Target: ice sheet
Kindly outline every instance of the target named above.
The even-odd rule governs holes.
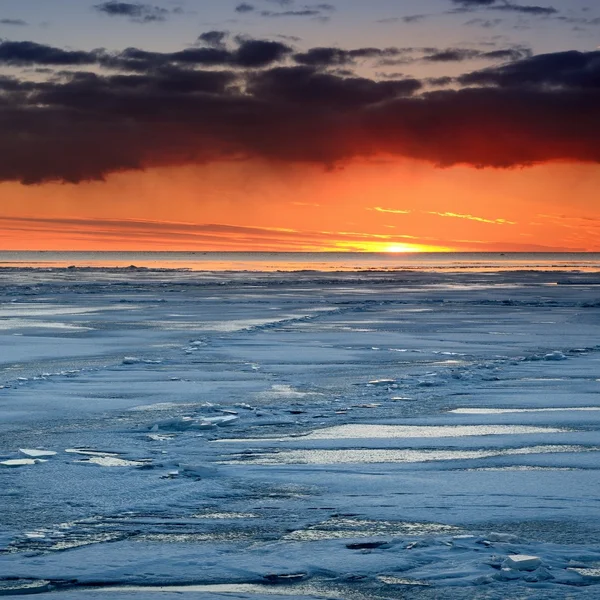
[[[57,598],[226,598],[454,599],[598,597],[600,560],[600,344],[598,275],[532,272],[490,273],[199,273],[144,270],[5,270],[0,272],[0,593],[50,593]],[[530,570],[510,568],[510,556],[540,557]]]

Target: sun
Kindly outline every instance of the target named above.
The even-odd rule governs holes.
[[[378,253],[402,254],[411,253],[429,253],[450,252],[454,250],[448,247],[414,243],[408,243],[392,241],[364,241],[350,242],[345,240],[335,243],[335,251]]]
[[[422,251],[418,245],[405,244],[401,243],[390,244],[384,247],[383,252],[390,253],[411,253],[418,252]]]

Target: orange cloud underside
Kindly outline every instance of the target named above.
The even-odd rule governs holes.
[[[465,251],[600,250],[600,208],[596,199],[600,183],[600,167],[591,165],[551,164],[527,169],[499,170],[462,167],[439,169],[417,161],[354,163],[341,170],[328,171],[315,167],[277,167],[260,162],[214,164],[210,166],[163,169],[113,175],[105,183],[55,184],[28,187],[17,184],[1,184],[0,249],[41,250],[153,250],[358,251],[395,252],[461,250]]]

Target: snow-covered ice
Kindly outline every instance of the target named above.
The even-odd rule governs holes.
[[[0,269],[0,595],[45,594],[58,599],[226,598],[447,599],[594,599],[600,597],[600,294],[598,273],[553,272],[437,273],[433,272],[243,273],[91,269]]]

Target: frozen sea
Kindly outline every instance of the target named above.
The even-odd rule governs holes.
[[[58,600],[289,599],[369,600],[600,599],[600,263],[597,255],[494,255],[431,257],[364,257],[359,265],[350,258],[258,256],[188,256],[175,266],[171,257],[126,256],[110,257],[0,255],[0,282],[0,595],[42,594]]]

